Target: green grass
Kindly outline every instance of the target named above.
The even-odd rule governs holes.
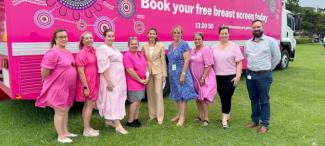
[[[325,145],[325,97],[325,55],[321,56],[320,51],[321,45],[299,45],[296,51],[296,57],[294,62],[290,62],[289,68],[284,71],[275,70],[273,76],[273,82],[271,90],[271,118],[270,129],[268,133],[264,135],[260,135],[256,133],[256,129],[246,129],[245,126],[250,120],[250,104],[244,80],[242,80],[234,95],[230,126],[230,130],[224,130],[217,121],[221,115],[219,99],[217,96],[215,103],[211,105],[209,110],[210,118],[210,125],[207,127],[202,127],[200,123],[192,122],[196,115],[196,109],[194,101],[189,102],[186,116],[187,120],[184,127],[178,129],[175,124],[168,121],[176,114],[176,104],[165,97],[165,122],[161,127],[155,122],[147,122],[147,106],[144,101],[141,111],[141,119],[143,126],[137,129],[128,129],[131,134],[125,135],[116,134],[114,130],[105,127],[103,121],[95,111],[92,120],[92,124],[95,128],[100,130],[100,136],[96,138],[87,138],[80,136],[74,139],[73,145],[163,145],[242,145],[246,146],[263,145],[304,145],[308,146],[315,145]],[[35,108],[33,101],[5,101],[0,103],[0,145],[59,145],[56,141],[56,135],[53,126],[53,111],[50,109],[41,109]],[[82,131],[81,105],[74,107],[70,113],[69,122],[69,126],[71,131],[80,135]]]

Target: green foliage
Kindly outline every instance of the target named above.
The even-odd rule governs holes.
[[[296,40],[298,45],[299,44],[305,44],[312,43],[312,39],[310,38],[298,38]]]
[[[325,15],[318,12],[315,12],[311,10],[304,9],[300,6],[299,5],[299,0],[287,0],[286,4],[286,8],[290,11],[291,11],[297,15],[301,18],[301,25],[300,30],[303,31],[307,32],[309,35],[316,34],[325,35]]]
[[[299,5],[299,0],[287,0],[286,3],[286,9],[287,9],[292,12],[297,13],[299,13],[301,11],[301,7]]]

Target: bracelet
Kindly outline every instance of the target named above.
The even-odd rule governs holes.
[[[85,90],[89,88],[86,86],[82,88]]]
[[[181,73],[184,75],[186,75],[186,73],[184,72]]]
[[[145,76],[146,75],[147,78],[149,76],[149,72],[146,72]]]

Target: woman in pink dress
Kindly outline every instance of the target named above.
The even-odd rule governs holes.
[[[97,64],[97,60],[95,50],[93,46],[93,36],[90,32],[86,32],[81,35],[79,46],[80,50],[76,57],[76,63],[79,76],[77,87],[76,101],[80,102],[84,102],[83,112],[82,113],[84,128],[83,135],[87,137],[95,137],[99,135],[99,131],[98,130],[94,130],[90,125],[90,121],[93,109],[95,108],[98,95],[99,87],[99,76]]]
[[[203,34],[201,33],[195,33],[194,38],[195,48],[191,49],[190,54],[191,54],[190,61],[190,67],[193,77],[193,81],[196,92],[198,93],[197,106],[199,112],[198,115],[198,119],[203,122],[203,126],[208,126],[208,105],[214,101],[214,97],[216,93],[216,80],[215,73],[212,67],[214,65],[213,56],[211,51],[210,48],[204,46],[203,43]]]
[[[66,30],[62,29],[59,29],[54,32],[51,42],[51,48],[44,56],[41,63],[41,72],[43,84],[42,90],[40,96],[36,100],[35,106],[44,108],[47,106],[53,108],[55,112],[54,117],[54,124],[56,131],[58,135],[58,142],[63,143],[71,143],[72,141],[71,137],[76,137],[77,135],[69,132],[68,127],[68,114],[69,110],[73,103],[75,97],[76,89],[77,77],[77,73],[75,65],[75,60],[71,52],[66,49],[68,38]]]
[[[120,122],[125,116],[125,103],[127,96],[127,88],[126,84],[125,73],[123,63],[123,56],[118,49],[116,49],[113,45],[115,38],[114,32],[111,30],[105,30],[103,34],[104,34],[105,40],[104,45],[103,45],[96,49],[97,62],[100,75],[100,79],[99,96],[97,100],[97,106],[99,113],[105,120],[105,124],[111,126],[115,128],[116,132],[123,134],[127,134],[128,133],[122,126]]]
[[[127,100],[131,103],[128,110],[128,120],[126,124],[125,123],[126,126],[135,127],[140,127],[141,125],[140,121],[139,120],[139,112],[141,104],[141,100],[145,97],[145,85],[147,84],[148,80],[149,72],[147,72],[147,63],[144,55],[142,52],[138,52],[139,43],[136,37],[130,37],[128,43],[129,48],[129,52],[125,53],[124,56],[123,61],[125,68],[126,72],[127,90],[128,88],[127,95]]]
[[[219,31],[220,43],[212,47],[215,64],[214,66],[217,78],[217,84],[218,88],[217,90],[220,97],[222,108],[222,118],[221,123],[224,129],[229,128],[228,121],[230,118],[231,101],[235,88],[239,82],[241,77],[242,69],[242,62],[243,56],[238,45],[233,42],[229,41],[229,27],[225,26],[220,26]]]

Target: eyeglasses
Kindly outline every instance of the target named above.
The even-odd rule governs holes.
[[[67,36],[58,36],[55,38],[63,39],[67,39],[69,37]]]

